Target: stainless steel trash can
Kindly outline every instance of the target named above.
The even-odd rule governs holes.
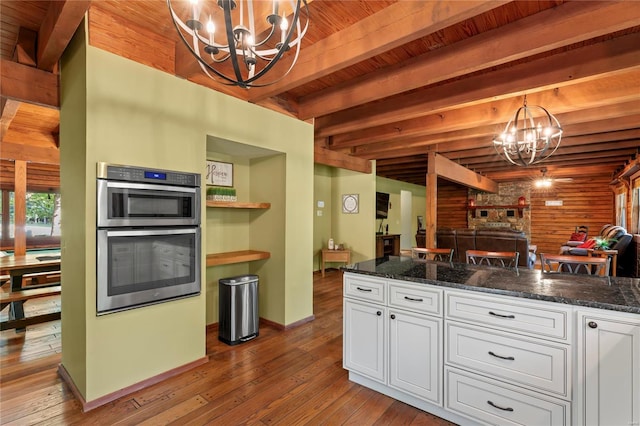
[[[253,339],[259,335],[258,292],[258,287],[259,277],[256,275],[244,275],[234,277],[224,278],[219,280],[219,340],[230,345],[235,345]]]

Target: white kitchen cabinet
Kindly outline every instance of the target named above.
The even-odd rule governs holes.
[[[433,318],[422,315],[414,314],[395,309],[389,309],[389,360],[390,364],[389,385],[423,399],[428,400],[438,405],[442,405],[442,358],[440,344],[442,337],[442,320],[438,318]]]
[[[365,303],[360,303],[345,299],[344,304],[343,358],[343,367],[348,370],[357,372],[382,383],[386,383],[386,328],[385,324],[386,316],[386,307]]]
[[[576,425],[640,425],[640,319],[635,315],[598,310],[584,309],[577,311],[577,360],[575,413]]]
[[[438,289],[429,289],[426,285],[400,283],[388,280],[359,276],[344,275],[344,329],[343,364],[344,368],[379,382],[388,388],[395,389],[419,400],[442,406],[442,319],[436,316],[426,315],[421,312],[442,313],[442,291]],[[405,304],[416,312],[407,311]]]

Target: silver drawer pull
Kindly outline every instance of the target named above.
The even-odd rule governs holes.
[[[406,296],[404,296],[404,300],[405,299],[409,301],[418,302],[423,302],[423,299],[421,298],[413,298]]]
[[[514,410],[513,408],[509,407],[506,408],[502,407],[499,406],[493,403],[492,401],[488,400],[487,403],[493,407],[501,410],[506,411],[513,412]]]
[[[511,356],[507,357],[501,356],[496,354],[491,351],[489,351],[488,354],[494,357],[506,360],[515,360],[515,358]]]
[[[495,313],[491,311],[489,311],[489,315],[495,316],[497,317],[504,318],[515,319],[515,316],[513,315],[503,315]]]
[[[364,292],[371,292],[372,290],[373,289],[369,289],[358,287],[355,288],[358,290]]]

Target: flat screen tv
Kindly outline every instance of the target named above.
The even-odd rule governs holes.
[[[385,219],[388,217],[389,199],[389,194],[387,193],[376,192],[376,219]]]

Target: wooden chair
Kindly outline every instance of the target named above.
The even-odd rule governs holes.
[[[437,261],[452,262],[453,257],[454,249],[444,248],[430,248],[412,247],[411,252],[412,258],[417,259],[425,259]]]
[[[608,276],[609,274],[611,260],[609,256],[601,257],[595,257],[568,255],[557,255],[540,253],[541,263],[541,268],[543,273],[563,273],[597,275]]]
[[[478,250],[466,250],[466,261],[468,264],[472,264],[503,267],[513,267],[518,268],[519,252],[497,252]]]

